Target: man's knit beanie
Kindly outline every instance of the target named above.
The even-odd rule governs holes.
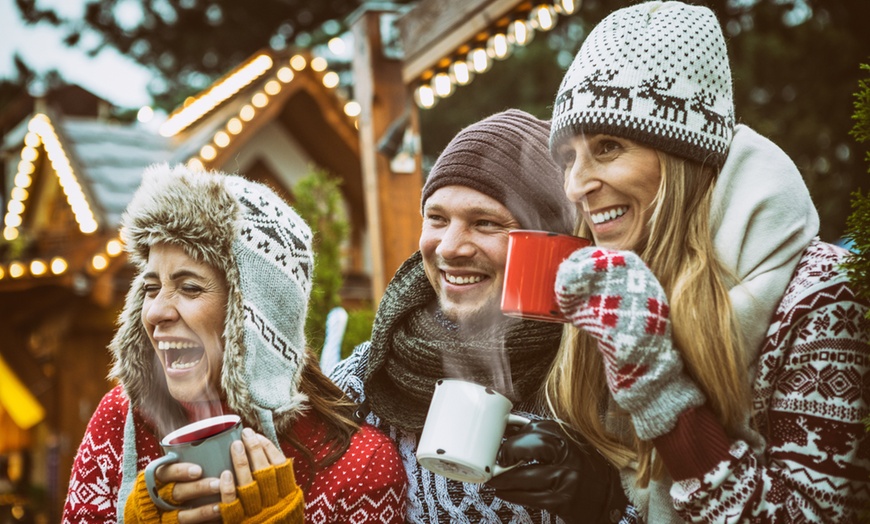
[[[600,22],[587,37],[563,79],[555,101],[550,144],[553,151],[561,140],[577,134],[607,134],[631,139],[674,155],[718,167],[723,165],[733,133],[734,119],[731,73],[723,34],[715,15],[709,8],[675,2],[652,1],[617,10]]]
[[[421,207],[435,191],[445,186],[460,185],[476,190],[498,201],[505,206],[524,229],[543,230],[569,234],[574,228],[575,208],[565,195],[562,174],[549,153],[548,142],[550,124],[520,110],[511,109],[491,116],[461,130],[451,141],[441,154],[432,168],[422,190]]]

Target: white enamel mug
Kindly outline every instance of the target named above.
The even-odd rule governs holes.
[[[466,381],[451,379],[442,379],[437,382],[418,447],[416,457],[421,466],[439,475],[462,482],[483,483],[515,466],[503,467],[496,464],[496,458],[507,424],[522,425],[528,423],[529,419],[511,414],[512,404],[509,399],[490,388]]]

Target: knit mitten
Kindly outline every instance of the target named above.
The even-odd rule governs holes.
[[[138,473],[135,484],[126,502],[124,510],[124,522],[132,524],[172,524],[178,522],[178,510],[168,511],[163,511],[156,506],[150,497],[144,477],[144,469]],[[172,498],[172,493],[175,483],[168,483],[161,486],[158,491],[161,498],[173,504],[180,504]]]
[[[220,509],[223,522],[246,524],[262,523],[267,524],[300,524],[304,522],[304,507],[302,490],[296,483],[291,459],[278,466],[272,466],[253,472],[254,482],[237,488],[238,498],[233,502],[228,504],[220,503]]]
[[[682,359],[673,345],[667,298],[659,282],[641,259],[634,252],[610,250],[596,247],[586,247],[575,252],[560,265],[556,281],[556,293],[561,310],[573,324],[598,340],[598,348],[603,357],[607,381],[615,401],[631,415],[638,438],[650,440],[672,430],[680,414],[688,408],[704,404],[705,398],[697,385],[684,374]]]

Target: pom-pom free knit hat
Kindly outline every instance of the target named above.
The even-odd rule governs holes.
[[[225,276],[228,291],[221,386],[227,405],[249,425],[277,442],[276,434],[286,430],[302,409],[306,399],[299,386],[306,359],[304,328],[313,268],[312,235],[310,229],[291,207],[266,186],[239,177],[213,172],[192,171],[182,165],[172,167],[164,164],[149,167],[143,174],[143,180],[122,218],[122,236],[131,261],[140,270],[128,294],[118,331],[110,346],[114,359],[113,376],[123,384],[133,406],[141,407],[144,399],[153,398],[153,390],[160,382],[160,370],[153,367],[154,352],[141,321],[144,292],[141,285],[141,273],[152,245],[163,242],[181,246],[189,256],[213,267]]]
[[[424,209],[428,198],[437,190],[445,186],[458,185],[472,188],[500,202],[509,210],[524,229],[543,230],[567,234],[572,233],[575,219],[575,206],[567,199],[563,187],[563,175],[551,157],[548,146],[550,124],[518,109],[510,109],[486,118],[461,130],[451,141],[438,158],[431,170],[422,190],[421,204]]]
[[[555,101],[550,143],[553,150],[562,139],[578,134],[607,134],[631,139],[675,155],[718,167],[723,164],[733,134],[734,118],[731,74],[724,37],[717,19],[709,8],[674,2],[653,1],[617,10],[600,22],[587,37],[563,79]]]

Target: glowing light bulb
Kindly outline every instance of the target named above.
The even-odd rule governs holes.
[[[507,36],[509,41],[514,44],[520,46],[528,45],[534,39],[534,30],[530,22],[523,20],[515,20],[509,24]]]
[[[349,101],[344,105],[344,110],[345,114],[351,117],[358,117],[361,113],[361,107],[359,103],[355,101]]]
[[[487,53],[493,58],[499,60],[503,60],[509,56],[510,56],[512,49],[506,34],[498,33],[490,37],[487,42]]]
[[[105,256],[101,254],[96,254],[92,259],[92,266],[95,270],[102,271],[108,267],[108,260]]]
[[[457,60],[450,65],[448,72],[453,82],[458,85],[467,85],[473,80],[473,73],[467,61],[463,60]]]
[[[570,15],[576,12],[580,5],[581,1],[579,0],[556,0],[554,3],[554,7],[559,14],[566,15]]]
[[[428,109],[434,106],[437,102],[434,91],[430,85],[426,84],[421,84],[414,92],[415,101],[420,108],[424,109]]]
[[[122,251],[122,244],[120,240],[116,239],[111,239],[113,240],[108,241],[106,245],[106,251],[110,256],[114,257],[119,255]]]
[[[538,30],[547,31],[555,27],[558,15],[554,7],[548,4],[541,4],[531,10],[529,20],[533,28]]]
[[[468,55],[468,61],[473,71],[478,74],[488,71],[492,65],[492,61],[486,49],[482,48],[477,48],[470,51]]]
[[[65,272],[68,266],[67,262],[62,257],[56,257],[51,260],[50,265],[51,272],[56,275],[63,274],[61,273]]]
[[[440,72],[433,77],[431,85],[436,95],[441,98],[446,98],[453,94],[455,88],[448,74],[444,72]]]

